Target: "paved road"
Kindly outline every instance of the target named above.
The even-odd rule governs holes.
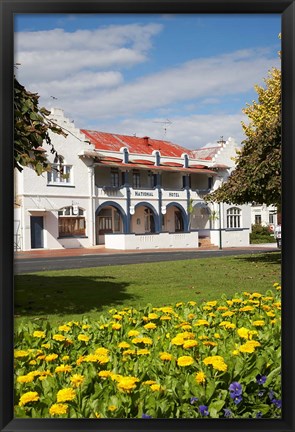
[[[87,255],[49,258],[28,258],[16,259],[14,265],[14,270],[15,274],[29,273],[48,270],[59,270],[79,268],[85,268],[106,266],[136,264],[140,263],[182,260],[235,255],[272,252],[279,250],[275,248],[256,248],[251,249],[227,250],[185,251],[151,252],[121,253]]]

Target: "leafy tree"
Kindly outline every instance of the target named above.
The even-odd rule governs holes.
[[[51,146],[51,154],[57,154],[51,141],[49,134],[49,130],[60,135],[67,136],[65,132],[51,120],[47,116],[51,113],[44,108],[39,108],[38,104],[39,96],[26,90],[25,87],[20,84],[16,78],[14,78],[14,167],[22,172],[24,166],[31,166],[39,176],[42,172],[50,170],[50,166],[43,151],[39,149],[44,141]]]
[[[251,106],[249,103],[243,111],[249,118],[249,124],[242,123],[243,130],[247,138],[243,142],[243,148],[238,152],[236,160],[236,167],[227,180],[220,188],[205,197],[207,201],[223,202],[236,204],[240,204],[254,202],[261,204],[273,205],[280,206],[281,198],[281,73],[279,69],[273,67],[265,81],[265,87],[255,86],[255,89],[258,95],[258,102],[254,101]]]

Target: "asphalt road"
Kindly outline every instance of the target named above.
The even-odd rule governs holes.
[[[70,269],[120,265],[137,264],[141,263],[193,259],[224,256],[248,254],[267,253],[279,250],[271,247],[267,249],[263,248],[259,248],[248,249],[243,250],[219,250],[197,251],[183,251],[153,252],[117,253],[75,256],[66,257],[34,258],[30,258],[15,259],[14,264],[14,274],[21,274],[41,271]]]

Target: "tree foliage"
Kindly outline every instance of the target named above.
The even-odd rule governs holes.
[[[269,73],[265,81],[265,87],[255,86],[255,89],[258,95],[258,101],[253,101],[252,105],[248,104],[243,111],[249,118],[249,124],[242,123],[243,130],[247,138],[243,142],[243,148],[238,152],[236,160],[236,167],[227,180],[220,188],[205,197],[207,201],[223,202],[236,204],[240,204],[254,202],[261,204],[274,205],[279,206],[281,201],[281,73],[279,69],[273,68]]]
[[[14,167],[22,172],[24,166],[31,166],[39,176],[43,172],[51,169],[44,153],[40,148],[44,141],[50,146],[50,150],[52,154],[57,154],[51,141],[49,134],[49,130],[60,135],[67,136],[65,132],[51,120],[47,116],[51,113],[44,108],[39,108],[38,103],[39,98],[38,94],[27,91],[25,87],[20,84],[16,78],[14,78]]]

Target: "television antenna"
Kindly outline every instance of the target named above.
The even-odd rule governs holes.
[[[167,131],[167,126],[172,124],[172,122],[168,119],[167,119],[163,121],[153,121],[153,123],[159,123],[165,125],[163,126],[164,130],[164,137],[166,137]]]

